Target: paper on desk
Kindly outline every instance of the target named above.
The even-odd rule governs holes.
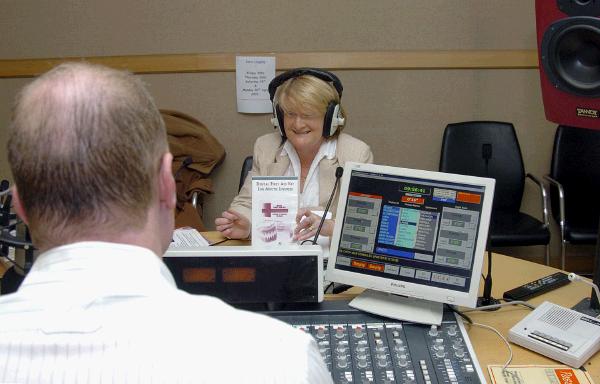
[[[492,384],[593,384],[593,381],[587,372],[564,365],[509,365],[503,372],[502,365],[489,365],[488,368]]]
[[[173,239],[168,249],[174,249],[191,248],[198,247],[209,246],[209,242],[194,228],[185,227],[176,229],[173,234]]]

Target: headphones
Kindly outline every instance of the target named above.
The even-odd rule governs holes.
[[[274,103],[274,99],[277,88],[285,82],[290,79],[306,75],[314,76],[319,79],[332,84],[341,99],[343,90],[342,84],[337,76],[330,72],[314,68],[298,68],[283,73],[275,77],[269,84],[268,89],[271,101],[273,105],[273,117],[271,121],[274,126],[279,129],[281,136],[285,138],[284,119],[284,114],[279,105]],[[337,130],[338,126],[343,125],[345,120],[340,113],[340,104],[334,101],[330,101],[328,105],[324,118],[323,127],[323,137],[331,137]]]

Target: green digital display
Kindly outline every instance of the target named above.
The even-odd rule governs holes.
[[[408,185],[404,185],[402,189],[404,192],[415,193],[424,194],[428,194],[429,192],[427,188],[420,187]]]

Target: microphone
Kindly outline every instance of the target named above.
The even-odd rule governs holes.
[[[317,244],[317,240],[320,233],[330,207],[332,201],[336,191],[339,181],[343,174],[343,167],[339,166],[336,170],[335,174],[336,180],[329,199],[326,206],[321,219],[313,240],[312,241],[313,244]]]
[[[484,279],[484,286],[483,295],[478,298],[477,306],[486,306],[500,303],[499,301],[491,296],[492,284],[492,277],[491,273],[492,269],[492,261],[491,242],[490,235],[488,232],[488,237],[486,247],[487,251],[488,261],[487,273]],[[482,152],[482,158],[484,161],[484,165],[485,177],[489,177],[489,161],[492,157],[492,143],[483,143],[481,148]],[[488,309],[491,310],[496,310],[499,308]]]
[[[597,298],[600,298],[600,292],[598,286],[594,283],[590,281],[584,279],[580,276],[574,273],[569,273],[568,275],[568,279],[573,282],[574,281],[579,281],[592,287],[594,291]]]

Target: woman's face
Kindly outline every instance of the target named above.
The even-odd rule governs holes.
[[[284,111],[284,125],[287,138],[299,154],[305,152],[317,151],[324,140],[323,133],[323,127],[324,115],[319,112],[308,110],[300,111]]]

